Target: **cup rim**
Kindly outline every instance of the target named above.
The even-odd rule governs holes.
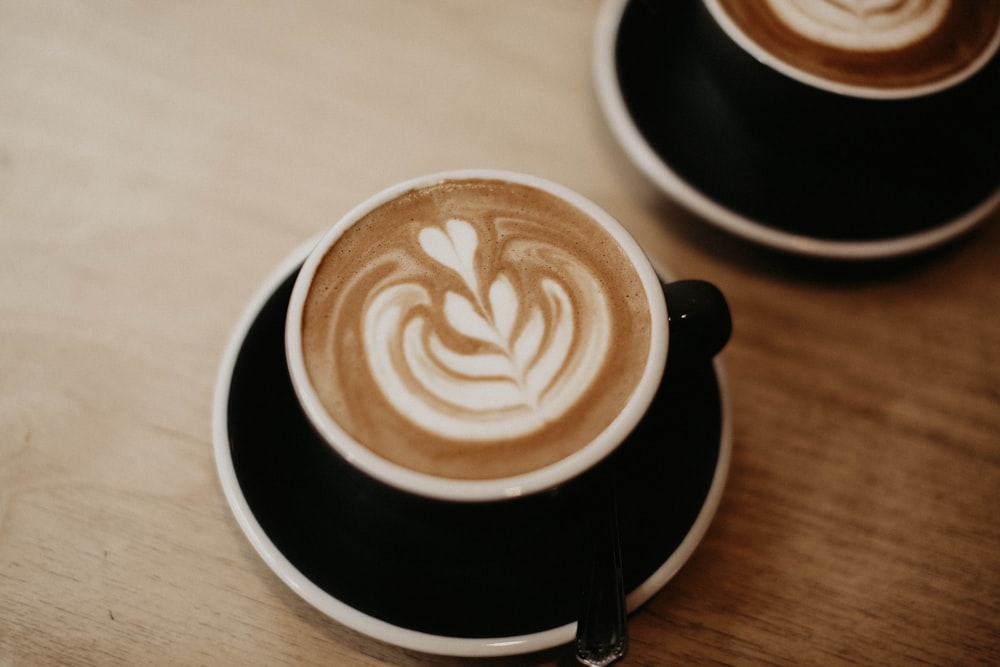
[[[982,51],[962,68],[942,78],[914,85],[886,88],[846,83],[823,77],[796,66],[775,55],[760,45],[739,26],[721,6],[720,0],[701,0],[717,25],[729,39],[757,61],[781,74],[815,89],[854,98],[876,100],[902,100],[918,98],[948,90],[971,78],[986,66],[1000,50],[1000,22],[996,25],[990,41]]]
[[[403,491],[438,500],[469,502],[495,501],[525,496],[557,487],[590,469],[608,456],[640,422],[660,385],[666,365],[668,338],[667,308],[658,277],[649,259],[629,231],[611,215],[591,200],[565,186],[538,176],[501,169],[476,168],[441,171],[414,177],[383,189],[354,207],[323,233],[303,264],[294,284],[288,307],[285,331],[285,352],[294,391],[309,421],[329,446],[352,465],[371,477]],[[469,179],[502,180],[537,188],[560,198],[581,210],[604,228],[619,244],[634,266],[647,296],[651,320],[650,346],[646,365],[624,409],[589,443],[565,457],[547,465],[518,475],[487,479],[456,479],[412,470],[376,454],[340,427],[324,408],[309,379],[302,355],[301,320],[307,295],[316,270],[329,249],[353,223],[379,206],[411,190],[447,181]]]

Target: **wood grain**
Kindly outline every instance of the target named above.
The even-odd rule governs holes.
[[[988,224],[967,240],[919,258],[874,266],[834,265],[788,258],[747,246],[701,224],[656,194],[627,163],[600,118],[591,84],[590,51],[598,1],[502,2],[427,1],[136,3],[5,0],[0,12],[0,665],[234,664],[459,665],[463,660],[422,655],[368,639],[315,611],[279,582],[250,547],[225,503],[212,459],[211,408],[215,375],[228,334],[257,285],[286,254],[373,192],[400,179],[448,167],[491,166],[533,172],[576,188],[622,219],[657,262],[677,276],[711,279],[728,295],[734,316],[735,334],[724,355],[734,400],[735,448],[729,483],[717,517],[694,557],[670,584],[632,617],[629,664],[962,665],[995,663],[1000,655],[1000,268],[1000,225]],[[569,665],[572,657],[561,648],[485,664]]]

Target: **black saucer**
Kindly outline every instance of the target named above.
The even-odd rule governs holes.
[[[316,436],[296,401],[285,363],[283,333],[287,301],[303,254],[297,252],[262,290],[233,335],[219,375],[215,409],[215,452],[223,488],[242,529],[271,568],[308,602],[346,625],[388,642],[429,652],[459,655],[502,655],[543,649],[572,640],[584,567],[580,505],[586,500],[573,487],[528,498],[485,505],[460,505],[417,499],[366,479],[338,457]],[[730,442],[726,398],[716,366],[668,370],[665,383],[648,415],[620,452],[624,475],[618,489],[625,569],[630,609],[644,603],[682,566],[702,536],[718,504],[728,465]]]
[[[955,94],[967,107],[958,123],[917,122],[912,141],[856,138],[852,148],[836,135],[836,127],[820,132],[809,128],[810,117],[784,128],[764,128],[738,111],[731,92],[719,86],[697,22],[709,19],[699,0],[664,2],[608,0],[595,39],[595,68],[602,105],[615,134],[637,166],[668,194],[710,222],[746,238],[788,251],[840,258],[886,257],[931,247],[964,232],[994,210],[1000,202],[1000,54]]]

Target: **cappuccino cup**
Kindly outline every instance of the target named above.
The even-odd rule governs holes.
[[[958,1],[948,0],[703,0],[715,24],[745,53],[766,67],[808,87],[850,97],[872,99],[909,99],[946,91],[975,76],[994,56],[1000,43],[1000,3],[995,0]]]
[[[294,391],[311,425],[332,450],[367,477],[406,493],[436,500],[470,502],[499,501],[558,488],[604,462],[639,424],[662,382],[669,348],[672,361],[688,355],[710,360],[729,336],[728,310],[720,293],[708,283],[684,280],[665,287],[637,243],[617,221],[590,200],[565,187],[534,176],[495,170],[464,170],[423,176],[388,188],[352,209],[322,236],[299,270],[289,303],[285,335],[287,361]],[[688,320],[713,321],[709,335],[692,328]]]
[[[787,249],[849,257],[867,257],[929,247],[970,228],[995,209],[1000,197],[1000,158],[997,150],[1000,109],[1000,0],[959,2],[940,0],[693,0],[691,34],[698,53],[697,98],[722,123],[721,136],[737,139],[723,146],[716,140],[714,159],[726,166],[690,176],[697,187],[706,182],[722,208],[695,201],[706,214],[729,227]]]

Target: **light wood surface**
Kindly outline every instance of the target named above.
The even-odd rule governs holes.
[[[213,385],[226,340],[249,296],[288,253],[369,194],[404,178],[445,168],[488,166],[531,172],[576,188],[622,219],[653,258],[677,276],[711,279],[729,296],[736,332],[724,355],[733,395],[735,443],[729,482],[716,518],[692,560],[668,586],[631,617],[630,665],[767,664],[990,664],[1000,660],[1000,230],[994,219],[965,241],[915,260],[852,267],[786,258],[735,241],[684,214],[645,183],[612,140],[597,107],[591,80],[591,41],[598,0],[250,2],[92,2],[4,0],[0,3],[0,665],[459,665],[464,660],[423,655],[369,639],[314,611],[270,572],[237,527],[216,476],[211,437]],[[569,665],[566,647],[486,664]]]

